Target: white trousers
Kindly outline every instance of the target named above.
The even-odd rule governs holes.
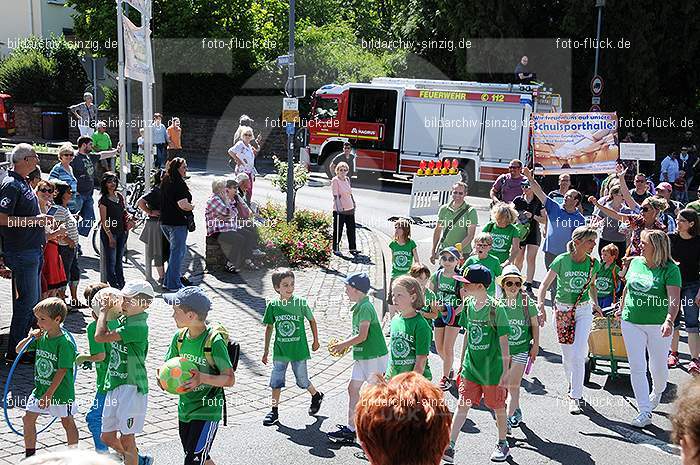
[[[621,321],[621,328],[627,352],[630,369],[630,377],[633,390],[638,406],[638,411],[651,413],[652,409],[648,382],[646,374],[647,370],[646,352],[649,360],[648,366],[652,379],[652,392],[656,395],[661,395],[666,388],[669,375],[669,370],[667,364],[668,353],[671,347],[672,337],[661,337],[661,325],[643,325],[635,324],[625,321]]]
[[[575,321],[575,335],[573,344],[560,344],[562,352],[562,362],[564,367],[566,380],[569,382],[570,386],[569,396],[574,399],[581,399],[583,395],[583,388],[585,373],[585,364],[588,353],[588,340],[592,325],[593,318],[591,301],[580,305],[576,308]],[[571,308],[571,304],[561,304],[556,302],[556,311],[567,311]]]

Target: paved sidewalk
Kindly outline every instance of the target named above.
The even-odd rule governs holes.
[[[204,274],[204,227],[198,223],[198,229],[188,237],[188,261],[191,281],[205,289],[215,303],[209,320],[223,322],[240,342],[243,349],[234,387],[227,390],[228,422],[232,425],[261,420],[269,404],[270,391],[267,387],[271,366],[264,366],[260,361],[263,349],[264,328],[261,323],[266,300],[276,297],[270,278],[271,271],[244,272],[236,276],[224,273]],[[373,232],[358,226],[358,245],[364,254],[357,258],[333,256],[328,268],[309,268],[296,271],[296,294],[308,300],[318,322],[321,347],[309,363],[309,372],[312,382],[324,393],[337,393],[345,390],[347,376],[342,376],[350,366],[352,357],[334,358],[327,353],[326,344],[331,337],[345,337],[350,331],[350,303],[345,295],[342,279],[348,272],[361,271],[369,273],[373,284],[381,290],[384,269],[381,249]],[[161,363],[176,328],[171,316],[172,310],[158,297],[149,312],[149,351],[146,368],[153,376],[150,385],[148,413],[144,433],[136,440],[141,447],[148,448],[177,438],[177,397],[162,392],[155,384],[155,370]],[[84,417],[92,401],[95,390],[95,372],[79,370],[76,382],[76,394],[81,412],[75,416],[80,433],[80,447],[92,448],[92,441]],[[20,365],[12,380],[9,414],[13,425],[21,432],[22,408],[15,408],[32,389],[33,368]],[[0,425],[0,464],[17,464],[24,454],[23,439],[13,433],[3,421]],[[128,242],[129,253],[125,271],[126,279],[143,279],[142,268],[144,246],[133,233]],[[86,284],[99,280],[98,262],[87,239],[81,239],[85,256],[80,260],[84,271],[79,290],[81,295]],[[10,289],[9,281],[3,279],[0,283],[0,329],[4,350],[11,316]],[[91,319],[88,310],[68,315],[66,326],[74,335],[81,351],[87,351],[85,328]],[[60,445],[65,442],[65,435],[59,421],[38,436],[38,449]],[[292,387],[283,391],[283,404],[291,407],[306,407],[310,399],[308,393]],[[204,206],[204,190],[193,190],[197,205]],[[1,366],[0,381],[4,387],[9,367]],[[375,300],[376,309],[381,313],[381,302]]]

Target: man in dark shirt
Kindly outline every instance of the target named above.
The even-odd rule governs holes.
[[[529,60],[527,56],[523,56],[520,61],[516,66],[514,73],[515,73],[515,79],[516,83],[523,84],[528,84],[536,79],[535,74],[531,72],[528,66]]]
[[[18,342],[27,335],[33,320],[33,308],[40,300],[40,276],[43,260],[43,247],[46,243],[45,226],[51,222],[51,218],[40,213],[37,197],[25,179],[37,166],[39,158],[31,145],[22,143],[17,145],[12,153],[12,168],[0,184],[0,236],[2,240],[2,268],[6,267],[11,270],[12,282],[12,301],[13,309],[6,361],[12,361],[16,357],[15,348]]]
[[[347,163],[349,167],[349,171],[348,176],[352,176],[356,173],[355,166],[355,161],[356,155],[352,151],[352,147],[350,143],[346,141],[343,146],[343,152],[335,156],[332,160],[330,166],[330,171],[332,175],[335,175],[335,169],[338,163],[343,162]]]
[[[634,189],[630,192],[633,198],[640,206],[646,198],[653,196],[649,190],[649,186],[645,175],[641,173],[634,176]]]

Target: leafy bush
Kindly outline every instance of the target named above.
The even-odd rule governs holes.
[[[0,63],[0,90],[10,93],[17,103],[46,103],[66,105],[82,100],[82,95],[87,85],[87,77],[80,63],[80,50],[62,36],[57,36],[52,34],[50,38],[31,37],[22,40],[7,58]]]
[[[287,191],[287,175],[288,163],[275,157],[273,161],[277,173],[277,177],[272,180],[273,186],[277,187],[281,192],[286,193]],[[308,182],[309,176],[308,170],[304,164],[296,163],[293,168],[294,178],[294,194],[296,197],[296,192]]]
[[[286,266],[290,267],[311,266],[324,266],[328,264],[331,252],[331,237],[330,233],[331,221],[330,216],[324,213],[305,210],[296,211],[292,222],[287,223],[284,205],[269,203],[260,208],[260,214],[264,220],[264,225],[259,228],[260,238],[263,248],[266,253],[265,261],[267,265],[273,267]]]

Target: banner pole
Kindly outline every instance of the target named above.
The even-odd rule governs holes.
[[[145,192],[150,191],[151,185],[151,171],[153,164],[152,160],[153,154],[152,134],[153,112],[153,80],[149,77],[142,82],[143,104],[143,116],[145,129],[144,134],[144,178]],[[150,31],[150,8],[146,8],[147,11],[142,14],[142,25],[145,31],[146,50],[151,72],[150,75],[153,75],[153,64]],[[145,254],[145,265],[144,267],[147,280],[152,280],[152,256],[150,247],[147,246]]]
[[[118,56],[118,95],[119,117],[119,142],[126,143],[126,98],[124,65],[123,22],[123,15],[122,0],[117,0]],[[121,185],[126,185],[126,171],[128,168],[126,161],[126,145],[123,145],[120,151],[120,170],[119,177]]]

